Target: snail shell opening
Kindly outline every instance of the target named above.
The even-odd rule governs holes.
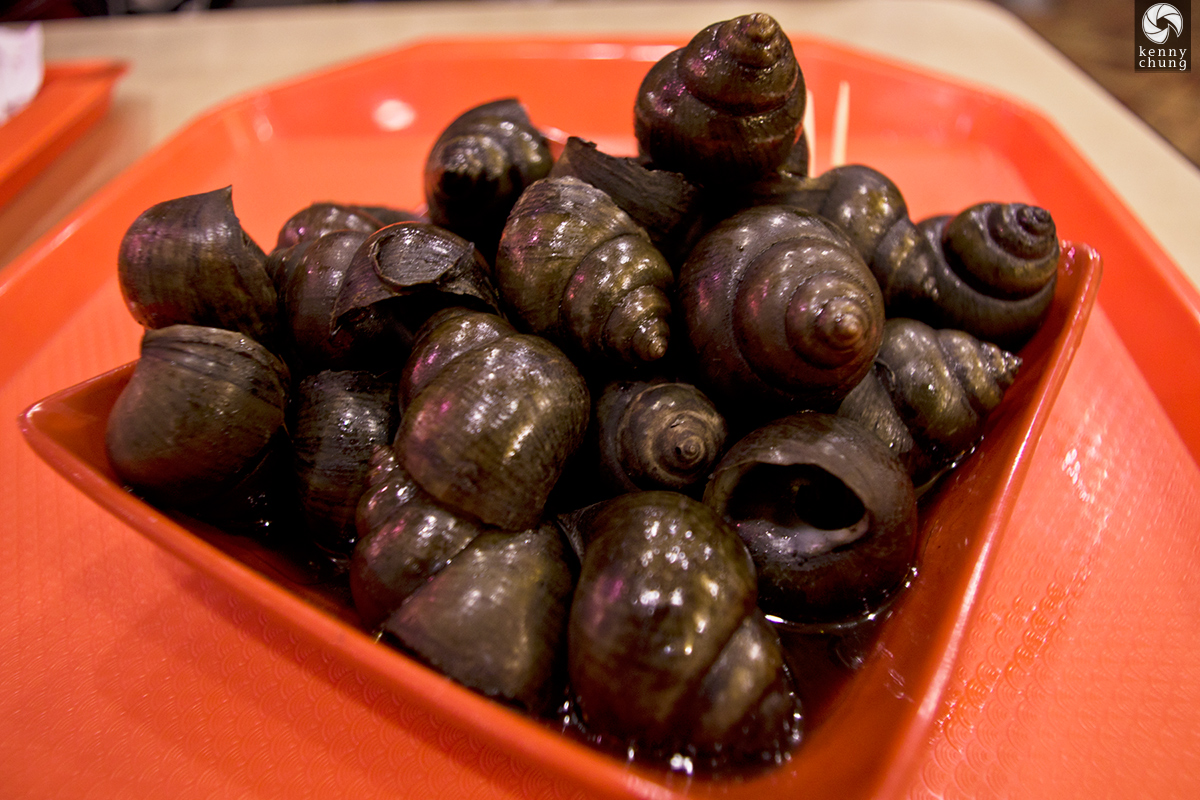
[[[747,470],[729,498],[726,512],[732,519],[741,520],[739,530],[745,538],[766,543],[776,548],[776,557],[812,558],[858,541],[869,531],[869,520],[862,500],[840,480],[824,469],[808,464],[786,465],[756,464]]]
[[[837,415],[806,412],[779,419],[748,434],[730,448],[717,466],[703,499],[736,528],[752,555],[757,572],[759,605],[765,612],[790,622],[837,622],[858,618],[875,610],[900,587],[910,573],[915,552],[917,525],[915,491],[909,474],[887,445],[862,423]]]

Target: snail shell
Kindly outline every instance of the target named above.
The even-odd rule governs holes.
[[[641,150],[656,167],[681,172],[701,185],[748,182],[773,172],[783,163],[796,141],[805,109],[805,81],[788,39],[772,16],[760,12],[717,23],[699,32],[686,46],[665,56],[649,70],[640,87],[635,106],[635,134]]]
[[[290,250],[299,254],[294,267],[283,272],[279,290],[280,313],[283,331],[281,337],[292,365],[310,373],[324,369],[367,369],[380,372],[398,369],[404,362],[411,346],[411,331],[378,306],[369,306],[339,327],[334,325],[335,305],[344,285],[349,267],[368,234],[352,230],[339,230],[302,242]]]
[[[514,533],[498,531],[448,509],[425,492],[405,473],[389,450],[379,448],[371,459],[371,484],[359,503],[358,518],[361,534],[350,562],[350,586],[356,609],[367,629],[384,629],[397,643],[460,683],[539,714],[561,701],[563,648],[565,644],[566,606],[574,586],[574,568],[558,534],[549,526]]]
[[[360,497],[366,489],[371,455],[376,447],[390,445],[398,422],[395,380],[387,380],[368,372],[327,370],[306,377],[298,383],[291,411],[290,430],[301,506],[309,534],[322,546],[334,552],[349,554],[357,538],[356,512]]]
[[[811,210],[832,222],[847,235],[870,265],[874,263],[879,246],[885,235],[897,224],[910,224],[906,202],[897,186],[887,176],[875,169],[861,165],[846,165],[834,168],[803,184],[802,196],[794,196],[793,201],[806,207],[813,201]]]
[[[127,306],[134,319],[149,329],[181,324],[217,327],[242,332],[260,341],[267,341],[275,332],[276,291],[266,269],[264,252],[243,230],[233,208],[231,186],[209,192],[168,200],[148,208],[131,224],[122,238],[118,255],[118,281]]]
[[[398,392],[401,410],[407,408],[415,396],[451,362],[467,352],[490,345],[505,337],[513,334],[516,330],[503,318],[494,314],[482,313],[463,307],[449,307],[433,313],[418,332],[413,343],[413,351],[402,370]]]
[[[386,224],[363,207],[333,202],[319,202],[312,204],[297,212],[285,222],[278,232],[275,250],[287,249],[302,241],[312,241],[327,233],[342,230],[356,231],[368,236]]]
[[[547,175],[554,163],[547,140],[531,122],[524,107],[516,99],[508,98],[486,103],[468,110],[451,122],[438,138],[427,157],[424,172],[424,188],[431,221],[473,242],[489,261],[493,259],[502,229],[513,204],[528,185]]]
[[[1013,351],[1023,346],[1043,324],[1054,296],[1060,247],[1050,211],[1023,203],[979,203],[953,216],[928,218],[917,225],[937,255],[936,273],[938,284],[936,312],[923,320],[936,327],[959,329]]]
[[[185,509],[199,506],[236,483],[265,459],[284,422],[289,380],[287,368],[258,342],[238,332],[198,326],[176,325],[144,332],[140,356],[129,381],[116,401],[107,421],[105,445],[111,467],[124,483],[165,506]]]
[[[968,208],[948,221],[942,232],[945,253],[965,282],[980,291],[989,291],[1000,297],[1020,298],[1045,291],[1045,286],[1056,276],[1059,248],[1055,225],[1049,212],[1042,208],[1019,203],[981,203]]]
[[[680,753],[709,757],[717,753],[731,759],[777,756],[798,740],[800,711],[787,674],[777,636],[756,606],[755,570],[747,550],[730,527],[705,505],[674,492],[652,491],[624,495],[606,502],[588,520],[587,544],[570,614],[567,668],[584,728],[620,749],[632,747],[654,756]]]
[[[471,305],[494,311],[498,301],[488,265],[471,242],[441,227],[426,222],[400,222],[382,228],[367,237],[353,257],[333,311],[335,326],[349,324],[368,312],[391,314],[411,331],[417,330],[432,310],[449,305]]]
[[[980,202],[953,216],[938,216],[913,224],[900,189],[884,174],[864,165],[845,165],[804,181],[781,175],[748,191],[743,202],[771,202],[793,204],[829,219],[851,239],[869,265],[882,290],[888,316],[917,318],[937,328],[959,329],[1013,351],[1022,346],[1042,324],[1054,294],[1060,247],[1051,213],[1042,208],[1019,203]]]
[[[780,419],[756,430],[733,445],[719,463],[704,494],[704,502],[732,524],[749,549],[757,570],[760,607],[767,613],[792,622],[837,622],[861,617],[879,608],[910,577],[915,553],[917,515],[913,483],[897,458],[868,428],[849,418],[815,412],[805,412]]]
[[[606,193],[573,177],[546,178],[530,186],[515,205],[502,234],[494,271],[504,306],[532,332],[546,337],[571,353],[581,353],[596,360],[635,365],[654,362],[666,356],[669,339],[670,302],[667,295],[674,283],[673,271],[645,233]]]
[[[590,396],[583,377],[564,353],[542,337],[518,333],[500,318],[473,311],[446,312],[430,318],[409,359],[413,362],[437,361],[439,369],[422,371],[420,390],[400,389],[408,400],[394,445],[405,469],[434,497],[459,512],[470,514],[497,527],[514,530],[537,526],[549,495],[571,454],[580,446],[589,420]],[[497,334],[461,350],[454,344],[462,329],[476,327],[481,318]],[[433,357],[447,340],[451,342],[452,358]]]
[[[739,213],[709,231],[693,250],[680,275],[680,302],[705,386],[720,403],[763,404],[762,412],[833,406],[868,372],[882,336],[884,309],[878,285],[857,251],[835,227],[817,216],[789,206],[758,206]]]
[[[355,606],[365,627],[374,631],[407,598],[487,528],[475,518],[455,513],[430,496],[401,468],[391,448],[376,448],[369,462],[367,487],[361,496],[356,511],[357,538],[350,564],[350,587]]]
[[[550,172],[551,177],[573,176],[602,190],[637,224],[645,229],[654,245],[674,268],[680,266],[703,229],[703,196],[701,191],[680,173],[651,168],[641,163],[638,158],[613,156],[600,151],[595,144],[576,137],[569,137],[563,152]]]
[[[406,598],[384,623],[384,630],[409,650],[451,678],[483,694],[510,702],[536,715],[547,714],[562,702],[565,678],[562,668],[569,604],[576,581],[560,534],[550,523],[517,532],[490,530],[476,537],[444,567]]]
[[[920,487],[967,454],[978,442],[989,414],[999,405],[1022,364],[1020,357],[964,332],[950,329],[938,330],[914,319],[889,319],[874,371],[846,397],[837,413],[856,419],[871,428],[894,450]]]
[[[297,212],[284,223],[278,234],[275,248],[267,255],[266,268],[279,292],[290,281],[290,273],[300,261],[307,244],[329,233],[340,231],[351,231],[361,234],[362,238],[389,224],[402,221],[419,221],[421,217],[409,211],[380,206],[364,206],[320,201]]]
[[[596,421],[600,455],[599,464],[601,475],[616,491],[625,492],[653,489],[685,491],[706,480],[723,451],[727,430],[726,422],[711,400],[692,384],[664,379],[612,382],[604,388],[597,402]]]

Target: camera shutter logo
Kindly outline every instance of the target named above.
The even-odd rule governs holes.
[[[1141,23],[1143,33],[1148,39],[1156,44],[1163,44],[1172,32],[1178,37],[1182,35],[1183,27],[1182,13],[1174,6],[1167,3],[1157,3],[1146,10],[1142,17]]]
[[[1191,0],[1176,0],[1170,3],[1134,0],[1134,69],[1138,72],[1191,72]]]

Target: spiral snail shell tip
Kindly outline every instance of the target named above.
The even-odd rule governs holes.
[[[823,310],[818,320],[818,329],[823,339],[834,348],[841,349],[852,347],[863,339],[867,327],[860,309],[856,304],[844,299],[836,299],[830,301]]]
[[[666,322],[660,320],[654,320],[651,324],[638,329],[633,338],[632,348],[641,363],[649,363],[662,358],[666,355],[668,347],[668,334]]]
[[[1047,209],[1037,206],[1022,205],[1018,210],[1018,217],[1024,226],[1032,230],[1041,230],[1046,231],[1053,230],[1053,222],[1051,213]]]
[[[993,371],[997,384],[1001,389],[1006,390],[1013,384],[1024,360],[1015,353],[996,347],[995,349]]]
[[[437,175],[437,186],[448,195],[469,190],[485,180],[498,180],[506,168],[498,152],[475,139],[459,138],[448,143],[443,153],[443,171]]]
[[[831,367],[848,363],[860,357],[863,352],[874,352],[881,332],[879,313],[873,314],[869,303],[870,295],[861,291],[847,295],[836,293],[847,289],[843,285],[818,282],[797,292],[796,300],[787,306],[785,323],[788,342],[794,350],[816,363]]]
[[[779,57],[768,48],[781,35],[781,30],[775,19],[766,13],[753,13],[729,20],[719,30],[718,39],[729,55],[742,63],[761,68],[774,63]]]
[[[685,437],[682,441],[678,441],[672,451],[676,457],[676,461],[684,465],[690,465],[696,463],[704,452],[702,440],[689,430]]]

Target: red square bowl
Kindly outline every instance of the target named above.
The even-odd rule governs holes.
[[[129,375],[138,330],[112,290],[119,239],[138,213],[160,200],[232,185],[237,212],[249,233],[269,248],[283,220],[312,201],[332,200],[413,208],[421,204],[421,167],[433,139],[454,116],[474,104],[506,95],[521,98],[540,127],[587,138],[612,153],[633,153],[632,104],[638,85],[650,64],[681,41],[619,39],[518,39],[427,42],[243,97],[200,118],[89,201],[74,218],[70,232],[28,256],[8,282],[4,310],[41,309],[10,331],[16,346],[0,357],[0,374],[7,376],[85,304],[118,334],[87,357],[93,378],[37,402],[21,418],[22,430],[36,453],[89,497],[137,530],[319,646],[334,651],[398,695],[483,738],[520,761],[602,796],[647,798],[696,797],[754,798],[874,796],[899,783],[926,737],[997,538],[1003,536],[1023,477],[1080,339],[1099,284],[1100,258],[1085,242],[1087,231],[1059,222],[1064,245],[1056,297],[1047,324],[1021,352],[1026,362],[977,450],[922,506],[920,559],[914,583],[896,604],[860,669],[837,692],[790,760],[759,774],[704,779],[629,765],[475,694],[371,639],[337,598],[309,585],[281,559],[249,542],[153,509],[118,485],[104,456],[103,435],[108,412]],[[826,169],[838,86],[847,83],[851,99],[846,158],[879,168],[904,190],[914,219],[991,199],[1035,203],[1056,211],[1090,189],[1093,178],[1055,129],[1034,112],[986,92],[829,44],[796,37],[793,41],[814,100],[815,171]],[[47,303],[56,275],[69,268],[75,277]]]

